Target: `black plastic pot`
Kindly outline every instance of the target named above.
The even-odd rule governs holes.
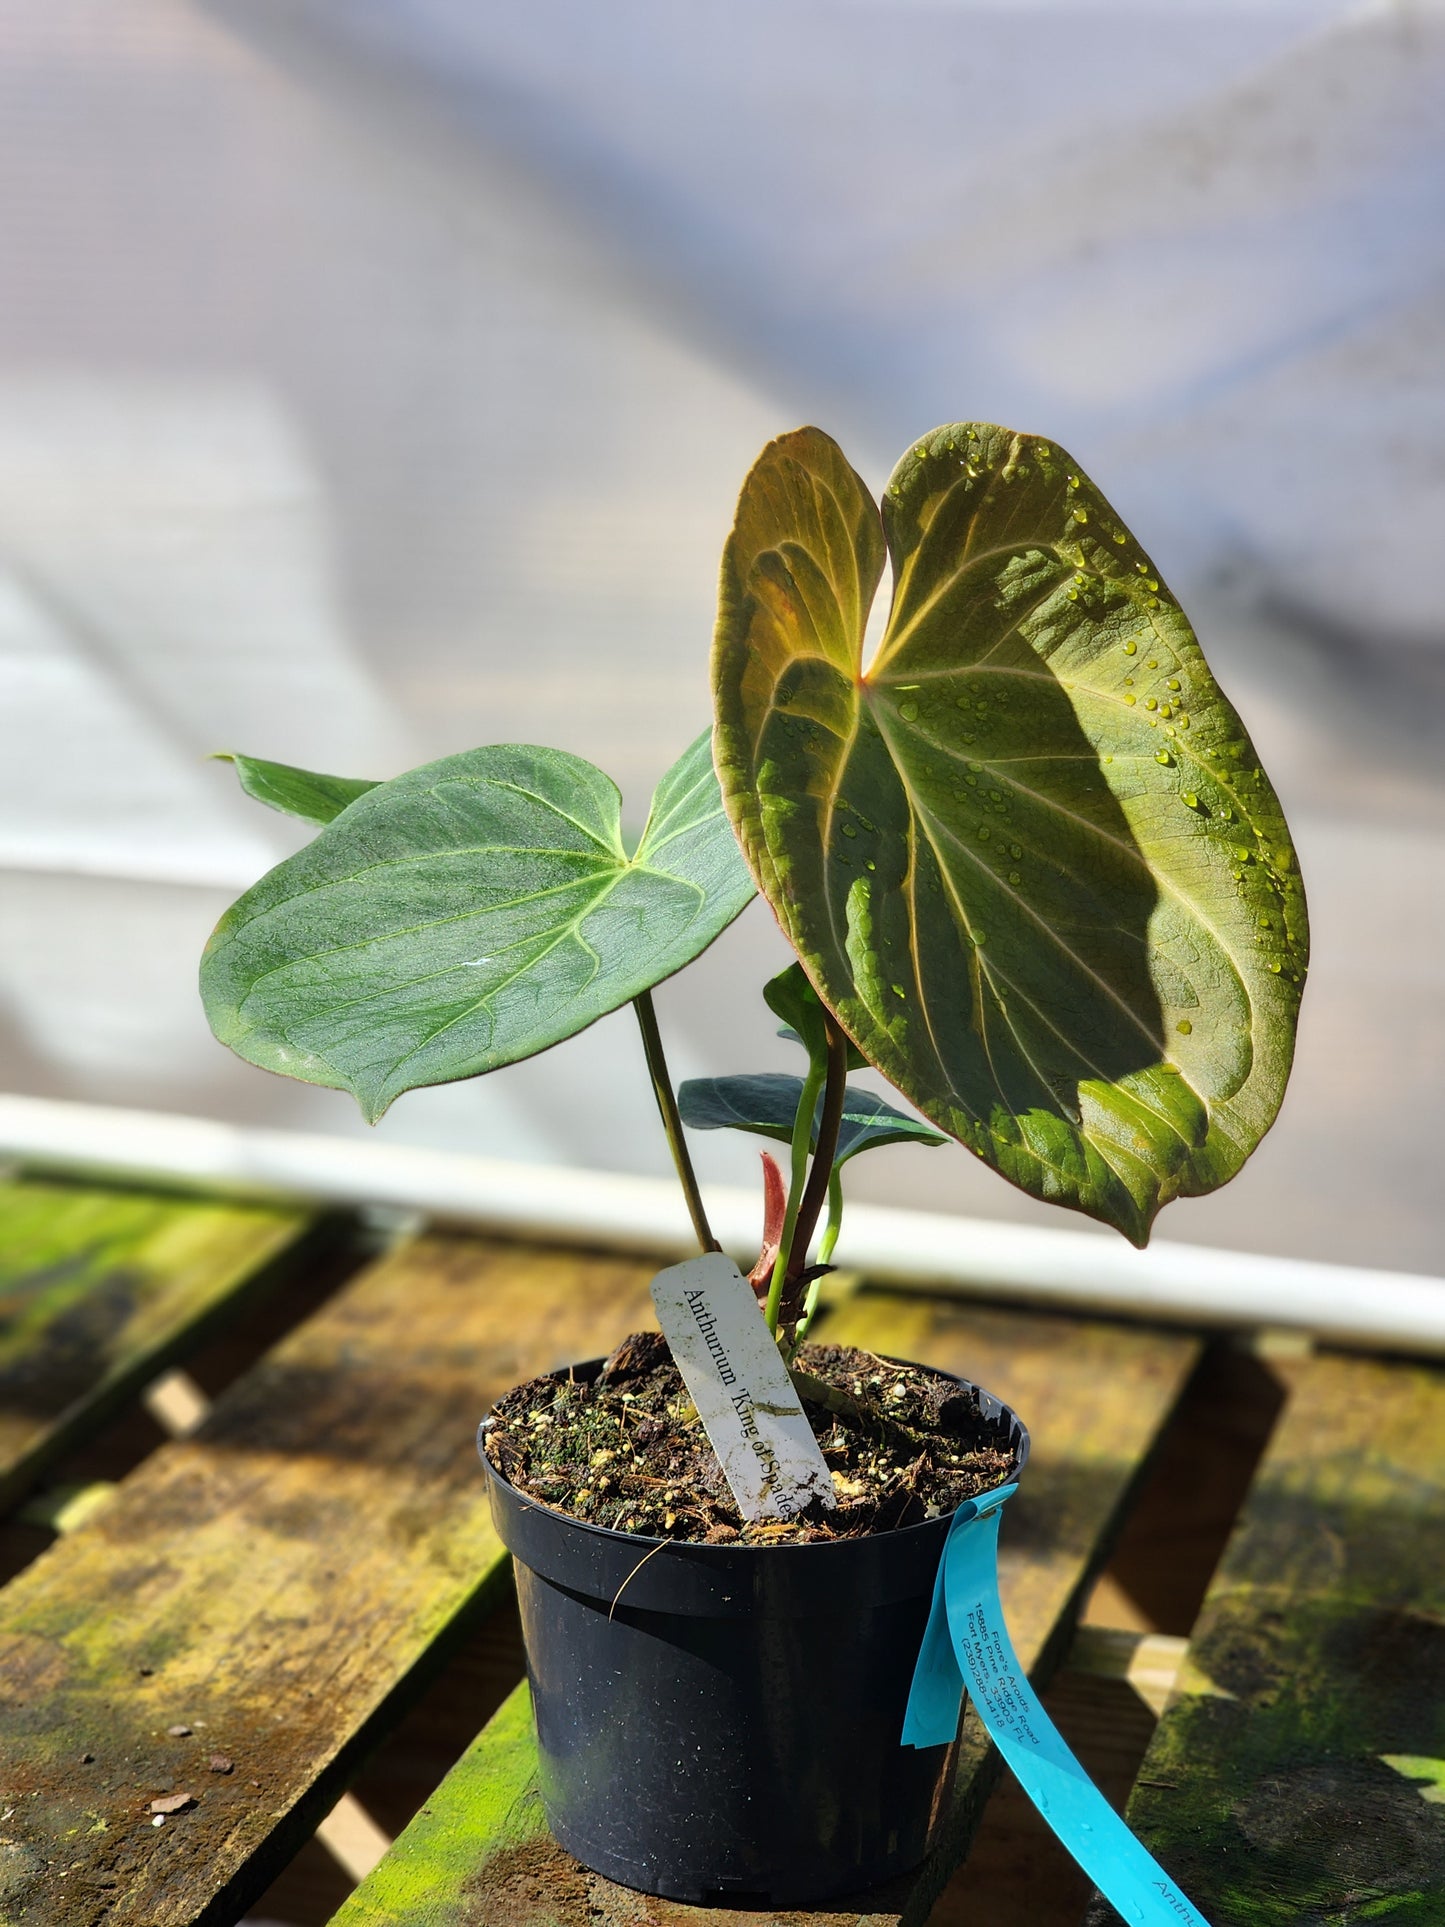
[[[585,1865],[628,1887],[697,1904],[798,1907],[875,1884],[914,1867],[925,1855],[947,1752],[900,1746],[904,1710],[949,1520],[945,1517],[874,1537],[828,1544],[746,1547],[671,1542],[601,1529],[564,1516],[520,1494],[486,1460],[495,1527],[513,1556],[538,1738],[541,1798],[554,1838]],[[1023,1465],[1029,1436],[1009,1408],[979,1389],[984,1419]],[[600,1360],[573,1373],[591,1377]]]

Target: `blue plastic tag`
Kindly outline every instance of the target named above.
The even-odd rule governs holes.
[[[1023,1788],[1067,1850],[1126,1921],[1150,1927],[1208,1927],[1208,1923],[1098,1792],[1048,1717],[1017,1658],[1007,1632],[998,1589],[997,1554],[999,1508],[1018,1488],[1012,1483],[961,1505],[954,1515],[936,1579],[931,1611],[913,1678],[902,1737],[903,1745],[926,1747],[953,1741],[966,1687],[992,1739]]]

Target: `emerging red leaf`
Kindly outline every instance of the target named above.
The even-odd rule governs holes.
[[[763,1151],[761,1155],[764,1185],[764,1211],[762,1247],[759,1258],[749,1275],[749,1280],[760,1299],[765,1299],[780,1247],[786,1209],[786,1189],[780,1167],[770,1153]]]

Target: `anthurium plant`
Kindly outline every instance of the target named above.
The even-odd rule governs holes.
[[[218,1038],[261,1068],[351,1092],[371,1122],[407,1090],[480,1075],[548,1049],[630,1002],[699,1243],[715,1250],[683,1129],[739,1128],[788,1145],[787,1177],[765,1156],[767,1208],[755,1285],[786,1352],[805,1330],[839,1231],[842,1165],[874,1144],[956,1140],[1031,1195],[1090,1214],[1142,1246],[1162,1204],[1227,1182],[1275,1119],[1290,1066],[1308,945],[1305,900],[1282,810],[1246,733],[1155,565],[1079,466],[1054,443],[986,424],[952,424],[914,444],[876,502],[833,440],[809,427],[770,443],[746,480],[725,552],[712,669],[715,722],[663,777],[635,847],[622,835],[619,791],[599,769],[570,753],[520,744],[477,748],[375,784],[234,755],[242,786],[260,801],[321,826],[313,842],[265,876],[224,915],[200,973],[207,1015]],[[798,957],[764,995],[808,1060],[803,1075],[727,1075],[671,1086],[650,992],[720,937],[759,889]],[[891,566],[892,606],[875,656],[862,661],[869,607]],[[847,1082],[850,1069],[878,1069],[927,1122]]]

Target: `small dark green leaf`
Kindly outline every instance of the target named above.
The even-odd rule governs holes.
[[[1283,814],[1240,720],[1217,686],[1182,610],[1108,502],[1058,445],[989,425],[959,424],[934,431],[903,457],[879,508],[831,438],[806,428],[770,444],[746,481],[724,559],[713,665],[718,766],[727,805],[756,878],[819,993],[867,1057],[931,1119],[1027,1191],[1111,1222],[1140,1245],[1163,1202],[1211,1190],[1233,1175],[1276,1117],[1289,1070],[1308,946],[1304,895]],[[895,593],[875,660],[861,662],[869,606],[890,556]]]
[[[679,1108],[684,1124],[697,1129],[732,1128],[790,1143],[803,1087],[801,1079],[787,1074],[763,1073],[688,1080],[679,1087]],[[834,1164],[835,1169],[862,1150],[901,1141],[936,1146],[948,1140],[868,1091],[848,1085]],[[821,1093],[816,1104],[811,1142],[814,1146],[823,1100]]]
[[[332,776],[230,752],[220,752],[215,759],[233,762],[243,791],[273,809],[319,825],[328,824],[355,799],[379,786],[373,781]]]
[[[361,795],[305,849],[269,873],[224,916],[207,949],[200,978],[207,1014],[219,1039],[262,1068],[352,1092],[372,1122],[405,1090],[475,1075],[535,1054],[576,1033],[692,961],[741,912],[754,890],[724,815],[705,734],[661,780],[638,851],[630,857],[621,841],[617,787],[594,766],[557,750],[511,745],[479,749],[430,764]]]
[[[800,965],[795,963],[771,979],[763,988],[764,999],[775,1014],[785,1019],[778,1034],[803,1046],[814,1064],[821,1065],[827,1061],[827,1042],[822,1004]],[[849,1070],[867,1067],[868,1060],[849,1041],[846,1066]]]

